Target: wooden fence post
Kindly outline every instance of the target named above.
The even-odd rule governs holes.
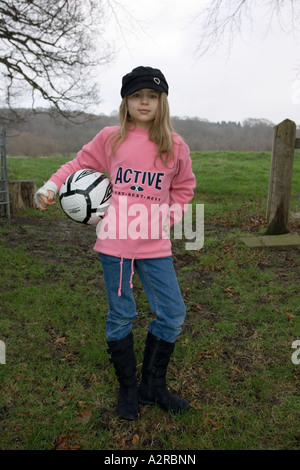
[[[296,124],[292,121],[287,119],[274,127],[274,138],[273,143],[271,165],[268,196],[267,211],[266,217],[268,225],[266,235],[280,235],[289,232],[288,226],[289,208],[293,168],[294,152],[296,145]]]

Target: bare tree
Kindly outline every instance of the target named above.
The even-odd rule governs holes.
[[[210,0],[207,7],[194,16],[194,21],[199,22],[201,31],[196,52],[198,57],[218,47],[222,44],[226,46],[230,52],[234,40],[237,36],[242,34],[242,26],[246,19],[255,29],[255,20],[258,12],[265,22],[265,34],[270,33],[275,22],[277,22],[285,33],[297,35],[300,30],[300,0],[262,0],[258,2],[255,0]]]
[[[37,99],[42,98],[57,112],[67,115],[71,111],[79,111],[87,110],[90,104],[95,104],[98,100],[99,70],[98,66],[109,63],[113,57],[113,49],[103,37],[103,33],[109,24],[110,18],[115,18],[122,4],[113,0],[0,0],[0,103],[11,108],[20,106],[20,97],[27,93],[31,95],[32,108],[35,110]]]

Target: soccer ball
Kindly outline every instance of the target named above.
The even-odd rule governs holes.
[[[103,174],[91,169],[82,169],[68,176],[68,177],[61,187],[59,193],[59,198],[62,209],[71,219],[79,223],[88,224],[97,224],[104,216],[109,206],[112,191],[112,187],[108,178]]]

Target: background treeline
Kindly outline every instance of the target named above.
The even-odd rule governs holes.
[[[36,114],[30,110],[20,109],[18,113],[23,115],[24,120],[15,120],[7,109],[0,109],[0,127],[2,122],[6,121],[7,139],[7,154],[11,156],[23,155],[28,156],[49,156],[61,154],[67,157],[71,154],[78,151],[81,147],[95,136],[104,126],[119,125],[117,112],[109,116],[101,115],[85,115],[86,119],[82,123],[82,117],[76,123],[76,117],[72,116],[74,123],[58,114],[50,114],[48,110],[41,109]],[[192,151],[210,150],[255,151],[271,151],[273,136],[273,126],[278,123],[273,123],[264,119],[247,119],[242,122],[212,122],[194,117],[172,117],[172,121],[175,131],[183,137]]]

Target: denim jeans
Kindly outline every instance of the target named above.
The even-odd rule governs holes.
[[[120,258],[100,253],[100,259],[102,266],[109,307],[106,324],[106,335],[107,341],[112,341],[122,339],[130,333],[132,328],[132,321],[137,317],[136,306],[133,294],[132,283],[133,271],[136,270],[144,289],[152,311],[156,315],[149,325],[149,331],[154,335],[168,342],[174,343],[182,329],[186,311],[177,280],[171,257],[132,260],[125,258]]]

